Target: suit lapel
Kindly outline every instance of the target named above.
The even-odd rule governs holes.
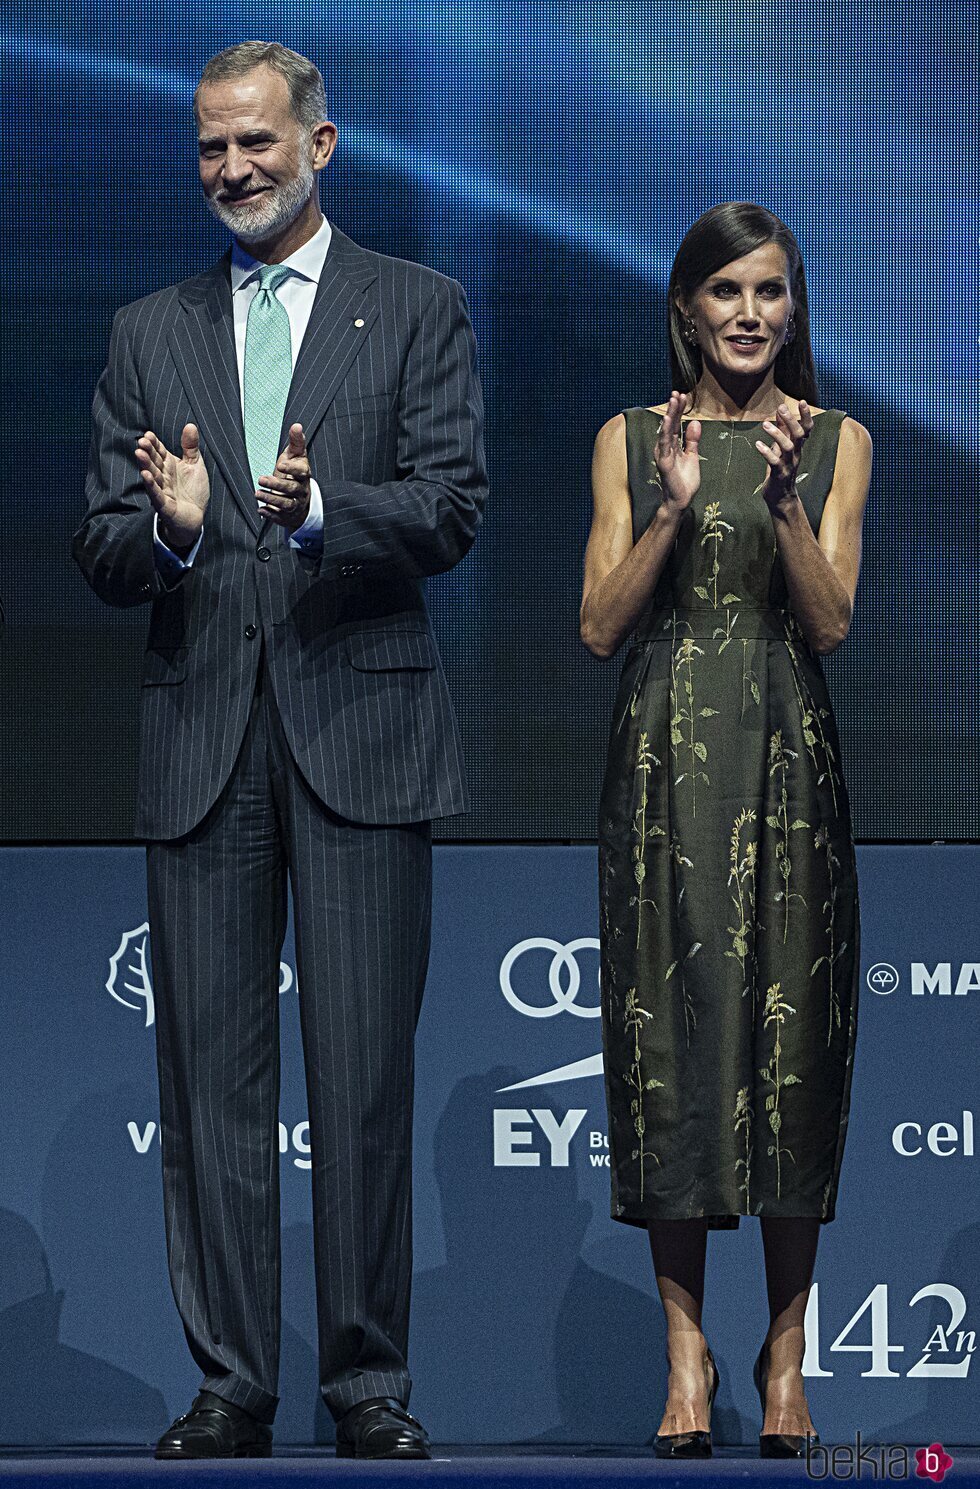
[[[184,314],[169,331],[169,344],[201,434],[202,447],[213,455],[252,530],[258,535],[265,526],[257,511],[244,435],[233,318],[229,252],[208,272],[182,286],[179,293]],[[371,290],[378,277],[373,257],[334,226],[310,317],[292,378],[278,448],[284,448],[291,423],[302,423],[308,445],[381,309]]]
[[[370,292],[378,277],[373,257],[334,227],[308,324],[295,367],[284,416],[279,449],[285,448],[290,424],[302,423],[308,448],[318,426],[380,310],[377,296]]]
[[[215,458],[234,497],[253,531],[258,535],[262,525],[254,500],[254,488],[245,444],[235,342],[230,279],[230,253],[209,271],[181,288],[180,297],[185,313],[169,332],[169,344],[201,434],[202,447]]]

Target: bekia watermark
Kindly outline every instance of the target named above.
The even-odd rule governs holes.
[[[854,1444],[844,1443],[827,1446],[817,1443],[808,1435],[806,1445],[806,1469],[808,1477],[818,1480],[858,1480],[865,1478],[889,1480],[908,1479],[911,1465],[909,1449],[903,1444],[862,1443],[861,1434],[857,1431]],[[915,1477],[940,1483],[954,1462],[940,1443],[934,1444],[915,1450]]]

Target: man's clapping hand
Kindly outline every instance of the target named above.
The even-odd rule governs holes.
[[[260,515],[274,522],[291,533],[303,526],[309,514],[311,495],[311,472],[302,425],[297,423],[290,426],[288,442],[278,459],[274,474],[260,477],[256,497]]]
[[[159,538],[177,554],[190,552],[200,535],[210,495],[209,477],[201,455],[198,428],[190,423],[184,426],[181,435],[181,457],[171,454],[153,431],[148,431],[138,440],[135,454],[142,478],[157,516]]]

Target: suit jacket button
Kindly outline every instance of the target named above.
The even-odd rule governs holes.
[[[271,558],[271,552],[266,546],[260,546],[257,550],[257,558],[263,562],[268,562]]]
[[[244,634],[247,639],[254,639],[257,634],[257,628],[255,624],[251,623],[245,627]]]

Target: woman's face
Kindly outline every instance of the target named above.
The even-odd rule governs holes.
[[[682,312],[694,322],[696,341],[706,363],[719,371],[743,375],[762,374],[773,364],[785,341],[793,308],[785,250],[773,241],[720,268],[698,287],[686,305],[681,305]]]

